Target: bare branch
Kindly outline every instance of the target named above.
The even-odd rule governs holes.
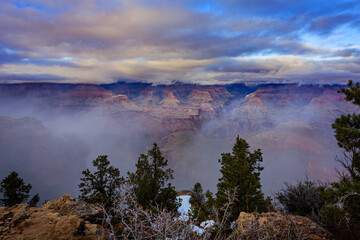
[[[104,229],[109,239],[117,239],[115,235],[115,229],[117,228],[122,231],[121,236],[117,236],[126,239],[180,239],[205,239],[207,235],[200,236],[194,231],[195,221],[180,219],[178,213],[168,211],[164,208],[161,209],[158,205],[154,210],[144,210],[141,205],[137,203],[134,193],[132,188],[125,184],[121,184],[120,191],[118,198],[115,200],[114,209],[113,207],[114,216],[112,216],[106,212],[104,208],[102,208],[104,212],[104,222],[107,224],[103,224]],[[118,226],[112,226],[112,220],[119,222]]]

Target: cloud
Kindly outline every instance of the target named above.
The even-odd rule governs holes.
[[[67,79],[63,77],[50,74],[19,74],[5,75],[0,74],[0,81],[21,81],[19,82],[26,81],[60,81],[65,80]]]
[[[12,171],[17,171],[26,183],[31,183],[33,187],[31,194],[40,193],[41,201],[54,199],[64,194],[70,194],[75,198],[79,193],[77,186],[82,176],[81,172],[87,168],[94,170],[91,161],[100,155],[108,155],[112,165],[120,169],[122,176],[126,176],[126,171],[135,169],[135,162],[141,153],[146,153],[147,147],[154,143],[152,131],[157,123],[143,119],[139,116],[131,117],[124,115],[113,117],[110,113],[104,114],[109,109],[94,109],[84,108],[82,112],[74,108],[70,109],[65,106],[53,106],[50,98],[44,102],[39,101],[36,97],[30,94],[26,99],[17,97],[12,98],[4,98],[0,105],[0,179],[2,179]]]
[[[229,11],[239,12],[243,15],[258,16],[274,16],[285,19],[297,15],[305,14],[313,16],[322,16],[329,15],[340,12],[352,11],[356,12],[360,5],[358,1],[354,0],[346,0],[342,1],[334,0],[320,0],[316,1],[308,0],[299,1],[295,2],[286,0],[275,0],[270,3],[266,0],[255,0],[251,1],[243,0],[220,0],[216,1],[217,5]]]
[[[81,138],[73,135],[61,136],[57,136],[49,129],[45,127],[41,121],[35,118],[29,117],[16,118],[0,116],[0,122],[2,127],[0,130],[0,138],[8,140],[0,142],[0,152],[2,156],[0,162],[2,166],[0,170],[0,177],[3,178],[12,171],[16,171],[24,179],[26,183],[30,182],[34,188],[32,190],[32,195],[39,193],[41,197],[41,201],[52,199],[59,196],[59,194],[74,193],[74,189],[69,189],[69,186],[76,186],[79,174],[86,166],[86,158],[89,154],[89,149]]]
[[[0,71],[3,76],[9,76],[9,81],[14,79],[13,75],[24,76],[24,80],[45,81],[47,74],[49,82],[62,79],[68,82],[80,82],[99,83],[112,82],[122,79],[135,79],[142,81],[157,83],[168,83],[174,80],[178,81],[208,84],[220,82],[224,79],[228,81],[243,81],[247,76],[234,76],[233,58],[252,58],[256,60],[259,56],[267,58],[292,56],[300,62],[304,57],[323,58],[330,56],[343,57],[358,57],[357,53],[341,52],[335,50],[331,47],[303,40],[304,34],[316,35],[322,42],[334,35],[345,35],[337,32],[345,25],[360,36],[354,25],[359,19],[355,13],[360,6],[351,1],[331,1],[331,6],[303,1],[295,4],[288,1],[275,1],[271,4],[264,0],[251,1],[200,1],[196,3],[187,0],[172,2],[160,0],[148,1],[136,0],[132,1],[124,0],[120,1],[108,0],[99,2],[94,0],[54,1],[35,0],[29,1],[7,1],[0,2],[0,32]],[[274,78],[267,75],[272,72],[260,69],[249,70],[270,81],[284,80],[288,77],[279,75]],[[354,45],[353,40],[347,40],[338,47]],[[332,38],[332,41],[345,41],[344,38]],[[216,62],[221,62],[221,68],[216,68]],[[297,65],[291,68],[304,68]],[[226,74],[223,69],[230,69]],[[325,59],[322,64],[328,64]]]
[[[355,56],[356,57],[360,57],[360,50],[358,49],[352,48],[348,48],[350,49],[339,50],[333,53],[335,54],[332,55],[336,56],[345,57]]]
[[[319,71],[303,73],[295,73],[287,74],[288,77],[296,80],[303,83],[308,83],[331,84],[342,84],[346,83],[349,79],[358,79],[360,78],[360,74],[358,73],[349,73],[351,72],[341,70],[337,71],[332,70],[329,70],[325,71]]]
[[[330,16],[322,16],[318,18],[313,21],[310,27],[310,31],[314,31],[319,33],[322,34],[327,34],[331,33],[335,29],[340,26],[347,23],[351,23],[355,18],[356,17],[351,14],[338,14],[340,15]]]
[[[0,45],[0,64],[5,63],[9,63],[16,62],[22,59],[22,56],[18,53],[17,53],[10,49]]]

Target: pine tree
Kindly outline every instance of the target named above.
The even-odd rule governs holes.
[[[213,211],[213,208],[215,204],[215,199],[212,192],[209,190],[207,190],[205,194],[206,200],[206,201],[204,205],[204,209],[207,214],[207,215],[211,215]]]
[[[194,186],[192,190],[192,194],[191,194],[194,201],[194,202],[198,203],[199,207],[200,206],[204,205],[205,201],[205,194],[203,193],[203,189],[201,184],[198,181]]]
[[[148,155],[141,154],[136,165],[136,170],[134,173],[128,172],[128,183],[133,186],[137,201],[145,208],[149,209],[159,207],[164,207],[170,210],[176,209],[178,206],[176,199],[176,192],[174,187],[169,183],[165,188],[165,184],[170,180],[173,179],[173,170],[169,168],[166,169],[168,162],[163,156],[159,148],[155,142],[152,149],[148,151]]]
[[[80,180],[83,181],[79,184],[80,192],[82,193],[79,197],[79,199],[88,203],[99,203],[103,202],[106,207],[110,206],[113,200],[116,195],[121,183],[123,182],[123,178],[120,175],[120,170],[110,165],[110,163],[106,155],[96,157],[98,158],[92,162],[93,165],[97,170],[92,174],[88,168],[81,173],[85,176]]]
[[[29,193],[32,187],[31,184],[25,184],[22,178],[20,178],[17,172],[13,171],[10,174],[2,180],[0,184],[0,192],[3,193],[3,197],[4,198],[0,199],[0,203],[6,207],[12,206],[19,203],[23,203],[30,195]]]
[[[198,181],[194,186],[191,192],[191,196],[192,198],[190,200],[191,205],[190,214],[190,218],[195,219],[199,221],[204,221],[207,219],[208,215],[206,211],[205,210],[205,194],[203,193],[203,189],[200,183]]]
[[[39,194],[35,194],[37,195],[34,195],[28,203],[31,207],[36,207],[36,206],[40,200],[40,198]]]
[[[222,157],[219,161],[221,165],[220,171],[222,175],[217,186],[218,190],[216,197],[216,206],[223,206],[227,201],[227,192],[235,192],[236,198],[234,203],[231,207],[232,212],[230,221],[236,220],[241,211],[251,212],[256,211],[261,212],[266,210],[266,202],[264,199],[264,195],[261,190],[260,173],[264,168],[259,164],[263,161],[261,150],[257,149],[252,153],[250,152],[248,143],[243,139],[238,136],[237,137],[231,153],[223,153]]]
[[[335,137],[338,143],[339,147],[343,149],[343,157],[336,157],[336,160],[341,163],[342,166],[345,170],[345,172],[339,172],[341,178],[341,182],[332,183],[332,187],[331,191],[336,200],[343,198],[347,195],[349,195],[344,203],[344,207],[348,212],[348,218],[351,221],[352,225],[357,227],[357,232],[360,233],[360,114],[354,113],[353,114],[341,115],[341,117],[336,119],[332,127],[335,131]],[[347,88],[342,88],[338,91],[345,94],[345,99],[360,107],[360,84],[349,80],[347,84]]]
[[[337,158],[337,161],[340,162],[347,172],[341,175],[343,180],[353,180],[360,181],[360,114],[352,113],[354,114],[341,115],[341,117],[336,119],[332,127],[335,131],[335,137],[337,141],[340,148],[344,149],[344,154],[342,158]],[[360,87],[359,83],[355,83],[350,80],[347,84],[348,88],[341,88],[339,92],[344,93],[346,100],[351,102],[356,105],[360,106]]]
[[[331,183],[331,187],[319,187],[320,198],[327,203],[321,210],[318,218],[323,226],[328,230],[333,233],[336,238],[343,239],[357,239],[360,234],[360,114],[354,113],[352,114],[342,115],[336,119],[332,127],[335,131],[335,136],[339,147],[343,149],[343,156],[335,158],[342,166],[345,171],[339,172],[340,181]],[[345,99],[360,107],[360,84],[350,80],[345,88],[342,88],[337,92],[345,94]]]

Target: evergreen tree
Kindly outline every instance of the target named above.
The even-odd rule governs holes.
[[[37,195],[34,195],[28,203],[31,207],[36,207],[37,204],[40,200],[39,194],[35,194]]]
[[[335,131],[335,137],[338,143],[339,147],[343,149],[343,157],[337,157],[336,160],[341,163],[342,166],[345,170],[345,172],[339,172],[341,179],[339,182],[332,183],[330,188],[325,189],[322,195],[327,202],[334,204],[341,200],[343,205],[340,210],[346,214],[339,221],[348,222],[347,226],[350,226],[347,232],[350,236],[360,234],[360,114],[352,113],[354,114],[341,115],[341,117],[336,119],[332,127]],[[345,99],[360,107],[360,84],[350,80],[347,84],[347,88],[342,88],[338,91],[345,94]]]
[[[340,162],[347,172],[341,175],[344,181],[345,179],[360,181],[360,115],[353,113],[354,114],[341,115],[341,117],[336,119],[334,124],[332,126],[335,131],[335,137],[337,141],[340,148],[344,149],[344,154],[342,158],[336,158]],[[341,88],[339,92],[345,93],[345,99],[352,102],[354,104],[360,106],[360,87],[359,83],[354,83],[350,80],[347,84],[348,88]]]
[[[337,92],[345,94],[345,100],[346,100],[353,103],[354,104],[360,106],[360,85],[357,81],[355,84],[352,80],[349,80],[347,84],[347,88],[342,88]]]
[[[136,165],[136,170],[134,173],[128,172],[128,183],[133,186],[137,200],[143,207],[148,209],[155,208],[158,206],[170,210],[176,209],[178,205],[176,198],[177,194],[174,187],[169,183],[165,188],[165,184],[170,180],[173,179],[173,170],[169,168],[166,169],[168,162],[163,156],[159,148],[155,142],[152,149],[148,151],[148,155],[141,154]]]
[[[10,174],[2,180],[0,184],[0,192],[3,193],[3,197],[4,198],[0,199],[0,203],[6,207],[12,206],[19,203],[23,203],[30,195],[29,193],[32,187],[31,184],[25,184],[22,178],[20,178],[17,172],[13,171]]]
[[[332,127],[335,131],[335,137],[338,143],[339,147],[343,149],[343,157],[336,157],[336,159],[346,171],[339,172],[340,177],[340,181],[332,183],[330,187],[319,187],[320,199],[326,203],[319,213],[318,219],[321,225],[333,233],[337,239],[357,239],[360,234],[360,115],[353,112],[353,114],[342,115],[336,119]],[[345,94],[345,99],[360,107],[360,84],[350,80],[347,84],[347,88],[341,88],[338,92]]]
[[[88,203],[98,203],[103,202],[106,207],[110,206],[113,200],[116,195],[120,185],[123,181],[123,179],[120,175],[120,170],[110,165],[110,163],[106,155],[101,155],[103,156],[98,156],[96,160],[93,160],[92,164],[97,169],[93,174],[88,168],[81,173],[85,176],[80,180],[82,181],[79,185],[80,190],[81,194],[79,197],[79,199]]]
[[[205,201],[205,194],[203,193],[203,189],[201,184],[198,181],[194,186],[192,190],[192,192],[191,194],[194,202],[198,203],[199,207],[200,206],[204,205]]]
[[[207,220],[208,216],[208,213],[206,212],[205,203],[205,194],[203,193],[203,189],[200,183],[198,181],[194,186],[191,193],[192,198],[190,200],[191,206],[190,213],[190,217],[193,219],[200,220],[198,221],[203,221]]]
[[[215,199],[212,192],[209,190],[207,190],[205,194],[206,200],[205,205],[204,203],[204,208],[207,214],[207,215],[211,215],[212,213],[215,202]]]
[[[231,205],[232,209],[231,221],[236,220],[241,211],[251,212],[256,211],[261,212],[266,210],[266,202],[264,199],[264,195],[261,190],[260,177],[260,172],[264,169],[260,164],[263,160],[261,150],[257,149],[252,153],[250,152],[248,143],[243,139],[238,136],[237,137],[231,153],[223,153],[222,157],[219,161],[221,165],[220,171],[222,175],[217,185],[218,191],[216,195],[216,206],[223,206],[227,201],[227,193],[230,192],[235,193],[236,197],[234,204]]]

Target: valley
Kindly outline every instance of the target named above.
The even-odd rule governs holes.
[[[169,160],[169,166],[175,170],[175,185],[180,189],[188,189],[197,181],[204,183],[205,187],[214,190],[217,182],[219,166],[217,160],[223,152],[229,152],[237,135],[248,140],[252,149],[261,148],[264,156],[262,179],[264,191],[267,195],[277,191],[284,181],[295,182],[306,175],[312,179],[324,182],[336,180],[337,176],[334,168],[338,166],[333,157],[341,153],[336,143],[331,125],[341,114],[358,111],[353,105],[345,101],[342,95],[336,92],[340,86],[320,85],[272,84],[249,86],[243,84],[221,85],[196,85],[192,84],[154,85],[142,83],[120,83],[98,85],[86,84],[29,83],[0,85],[0,111],[2,126],[0,130],[0,151],[2,155],[11,160],[0,174],[5,175],[11,168],[33,164],[24,175],[34,178],[38,170],[34,165],[46,162],[50,170],[55,162],[60,175],[66,174],[66,167],[61,164],[72,164],[73,175],[66,185],[76,181],[82,169],[89,165],[90,161],[100,154],[108,154],[112,162],[121,169],[123,174],[133,168],[139,154],[146,151],[153,142],[157,142]],[[53,186],[58,185],[51,195],[73,192],[66,189],[60,182],[54,180]],[[48,174],[45,170],[31,182],[40,182],[40,192],[52,187],[41,183],[41,177],[45,178]],[[8,147],[10,141],[12,146],[28,146],[19,152]],[[61,145],[64,153],[54,152],[57,145]],[[30,141],[34,136],[38,141]]]

